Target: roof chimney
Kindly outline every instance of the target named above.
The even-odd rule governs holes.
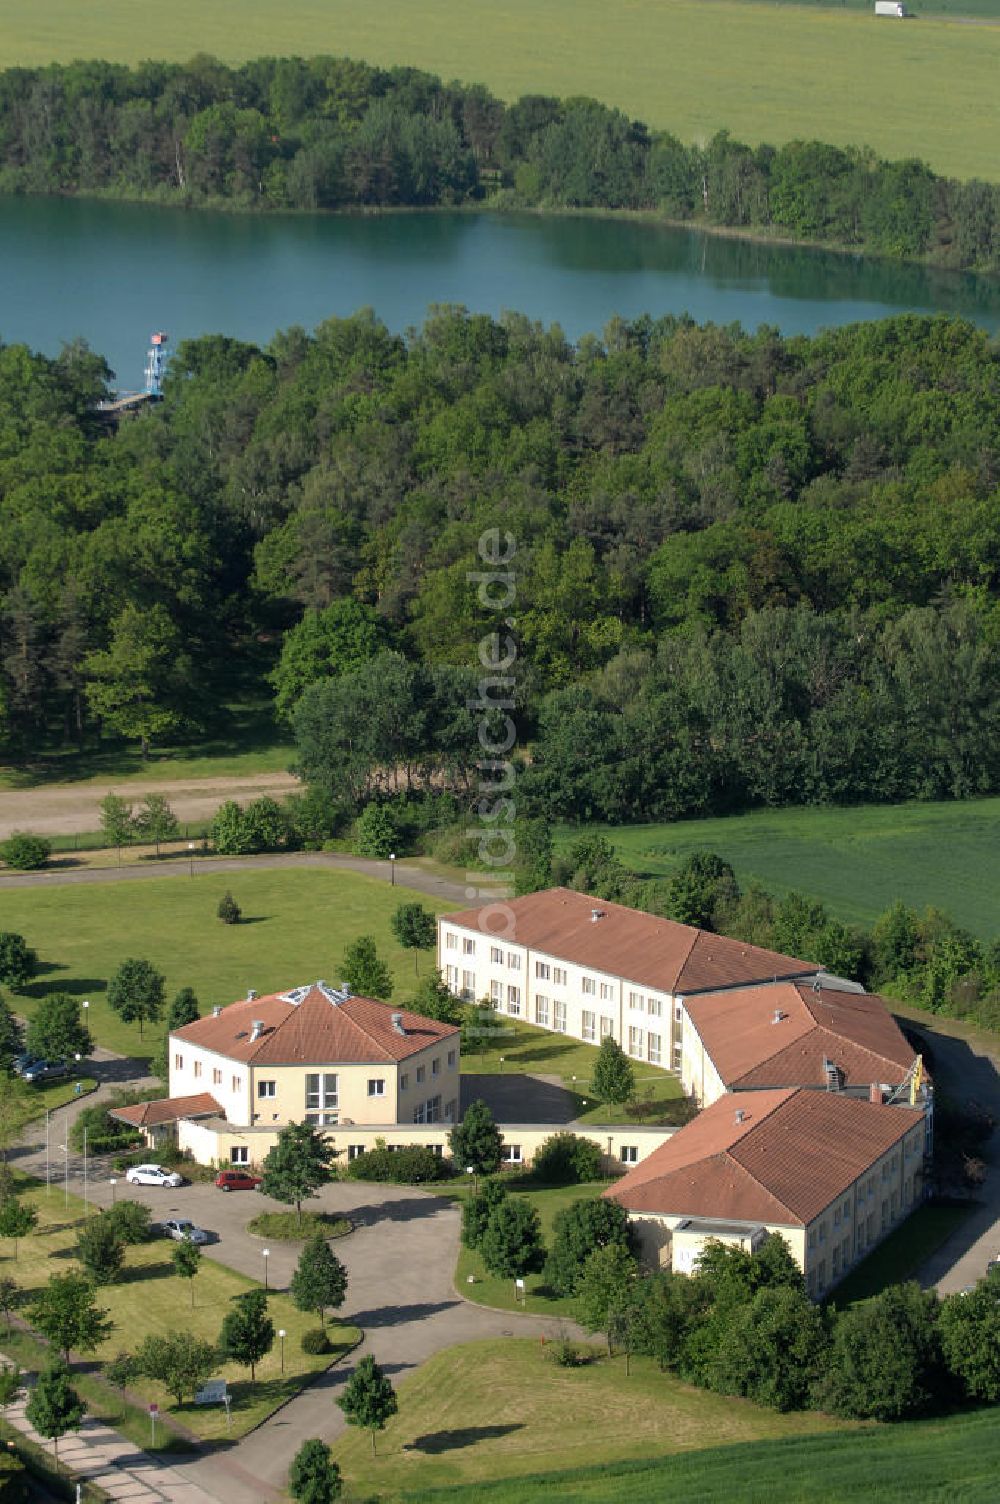
[[[249,987],[246,996],[246,1000],[250,1001],[254,1000],[259,996],[256,990]]]
[[[222,1009],[221,1005],[216,1004],[212,1008],[212,1017],[217,1018],[221,1015]]]
[[[591,922],[597,922],[602,919],[605,915],[604,911],[596,908],[591,909]]]
[[[392,1013],[391,1020],[392,1026],[395,1031],[404,1036],[407,1032],[404,1026],[402,1013]]]
[[[871,1083],[869,1090],[869,1101],[874,1104],[879,1105],[883,1105],[883,1094],[881,1086],[877,1083]]]
[[[265,1026],[264,1020],[253,1020],[250,1041],[253,1042],[260,1038]]]

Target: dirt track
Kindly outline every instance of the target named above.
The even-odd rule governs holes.
[[[108,793],[116,793],[136,804],[149,793],[161,793],[167,797],[176,816],[181,822],[209,820],[222,802],[228,799],[242,800],[268,795],[281,798],[299,789],[298,780],[286,773],[270,773],[243,777],[166,780],[139,784],[127,782],[90,783],[19,791],[0,791],[0,840],[19,829],[50,836],[94,832],[100,830],[100,803]]]

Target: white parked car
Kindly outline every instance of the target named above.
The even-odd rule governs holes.
[[[177,1241],[189,1241],[196,1244],[206,1244],[209,1240],[209,1234],[188,1219],[170,1219],[162,1224],[164,1233]]]
[[[162,1167],[154,1164],[133,1166],[127,1171],[126,1180],[130,1183],[138,1185],[151,1185],[169,1188],[175,1188],[183,1184],[183,1177],[176,1172],[168,1171]]]

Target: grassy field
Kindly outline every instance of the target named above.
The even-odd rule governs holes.
[[[23,993],[12,994],[16,1009],[30,1016],[42,996],[51,991],[66,991],[90,1001],[89,1024],[99,1043],[120,1052],[152,1053],[162,1035],[163,1025],[148,1026],[141,1041],[137,1025],[124,1025],[105,1001],[106,981],[126,956],[149,958],[166,976],[168,1001],[183,985],[193,986],[205,1013],[213,1003],[226,1004],[246,995],[251,986],[262,994],[324,977],[337,984],[345,945],[362,933],[374,934],[380,954],[391,963],[396,981],[395,998],[404,1002],[413,987],[413,952],[403,952],[391,934],[390,919],[400,902],[416,899],[435,911],[444,907],[426,896],[351,873],[273,869],[106,885],[9,890],[0,896],[0,929],[21,932],[39,953],[45,971]],[[245,922],[237,926],[222,925],[216,916],[216,905],[228,886],[243,909]],[[420,956],[421,975],[433,965],[430,955]]]
[[[927,18],[905,25],[875,22],[871,10],[756,4],[741,0],[616,0],[509,0],[504,6],[470,6],[459,0],[370,0],[364,7],[347,0],[220,0],[207,7],[193,0],[143,8],[139,25],[134,0],[108,0],[98,9],[63,0],[28,8],[14,0],[0,0],[0,55],[7,66],[98,56],[132,63],[149,57],[185,59],[202,50],[232,61],[263,55],[345,53],[381,64],[412,64],[451,78],[482,82],[507,99],[528,92],[593,95],[687,141],[705,139],[722,127],[750,141],[815,137],[843,144],[869,144],[890,157],[921,156],[939,170],[962,176],[997,177],[995,142],[1000,125],[1000,28]]]
[[[842,1504],[856,1498],[890,1504],[993,1504],[997,1496],[996,1476],[1000,1461],[1000,1428],[991,1409],[974,1414],[914,1424],[716,1446],[663,1458],[664,1436],[653,1437],[647,1450],[658,1455],[621,1466],[596,1464],[585,1470],[476,1484],[443,1492],[420,1484],[404,1496],[412,1504],[537,1504],[554,1500],[601,1504],[610,1498],[627,1499],[630,1504],[759,1504]],[[705,1440],[726,1440],[706,1433]]]
[[[936,905],[985,939],[1000,934],[1000,798],[971,801],[844,808],[804,808],[756,811],[740,816],[632,827],[587,827],[608,836],[627,865],[645,874],[668,875],[695,848],[715,851],[731,862],[744,887],[753,879],[779,895],[792,888],[825,901],[835,916],[866,925],[898,898],[917,908]],[[577,832],[562,829],[559,844],[568,844]]]
[[[243,748],[207,745],[197,750],[167,749],[143,761],[138,751],[127,747],[108,747],[83,755],[70,754],[56,755],[25,767],[0,766],[0,789],[19,790],[66,785],[86,789],[88,784],[106,784],[136,785],[132,796],[140,797],[144,783],[155,787],[167,781],[198,778],[229,778],[286,771],[295,751],[289,742],[276,741]]]
[[[194,1281],[194,1306],[192,1310],[188,1284],[173,1272],[168,1241],[157,1240],[128,1249],[125,1276],[120,1283],[100,1288],[98,1303],[109,1312],[116,1328],[95,1354],[100,1363],[125,1348],[132,1351],[148,1334],[171,1334],[180,1319],[185,1328],[206,1341],[215,1342],[229,1299],[256,1284],[206,1256]],[[284,1376],[281,1372],[278,1346],[257,1366],[257,1384],[250,1386],[248,1370],[233,1364],[221,1365],[217,1376],[226,1378],[233,1396],[231,1433],[227,1431],[225,1411],[219,1407],[178,1406],[160,1384],[140,1378],[131,1387],[145,1402],[157,1401],[162,1409],[205,1439],[238,1438],[306,1383],[312,1373],[329,1365],[331,1357],[305,1355],[300,1345],[303,1332],[316,1324],[314,1314],[299,1312],[288,1297],[271,1292],[268,1308],[275,1326],[286,1329]],[[27,1305],[52,1274],[79,1268],[72,1254],[84,1206],[78,1198],[61,1193],[40,1187],[23,1192],[23,1199],[39,1208],[39,1231],[19,1240],[17,1260],[8,1241],[4,1241],[0,1267],[22,1287],[21,1305]],[[355,1328],[331,1327],[331,1340],[345,1348],[357,1339]],[[148,1441],[147,1418],[142,1416],[142,1435],[134,1439]],[[10,1353],[26,1364],[32,1358],[30,1352]]]
[[[333,1449],[351,1497],[395,1498],[405,1490],[467,1483],[481,1489],[482,1481],[565,1467],[598,1466],[648,1453],[680,1452],[707,1444],[805,1436],[828,1430],[837,1423],[818,1415],[779,1416],[744,1402],[699,1392],[662,1373],[648,1360],[633,1360],[631,1375],[625,1380],[623,1361],[603,1359],[573,1370],[557,1367],[536,1341],[515,1338],[459,1346],[437,1356],[399,1386],[399,1412],[378,1441],[379,1455],[372,1460],[368,1435],[356,1434],[337,1440]],[[696,1489],[688,1497],[701,1501]]]
[[[829,1303],[840,1309],[878,1293],[888,1285],[903,1282],[914,1277],[919,1269],[977,1208],[977,1203],[971,1202],[964,1204],[924,1204],[909,1217],[903,1226],[896,1229],[835,1288]]]

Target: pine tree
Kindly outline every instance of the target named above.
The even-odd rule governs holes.
[[[170,1006],[167,1019],[167,1032],[170,1033],[198,1020],[200,1013],[198,998],[192,988],[184,987],[175,996]]]
[[[499,1170],[503,1151],[503,1137],[496,1125],[491,1111],[485,1102],[478,1100],[470,1105],[461,1122],[450,1132],[449,1143],[455,1162],[464,1169],[471,1168],[476,1176],[494,1174]]]
[[[274,1325],[267,1313],[267,1294],[262,1290],[250,1290],[233,1297],[234,1307],[224,1317],[218,1345],[221,1356],[250,1367],[251,1383],[255,1382],[255,1366],[273,1348],[275,1333]]]
[[[318,1438],[305,1441],[294,1458],[289,1471],[288,1486],[289,1492],[299,1504],[333,1504],[341,1495],[343,1484],[339,1466],[331,1458],[330,1447]]]
[[[343,979],[354,994],[386,1001],[390,998],[393,990],[393,982],[390,967],[378,956],[374,936],[364,934],[346,947],[344,954],[342,968]]]
[[[347,1288],[347,1273],[343,1264],[330,1249],[327,1241],[320,1233],[305,1244],[289,1286],[289,1291],[297,1308],[304,1311],[316,1311],[320,1317],[321,1325],[325,1326],[325,1313],[327,1308],[339,1308],[345,1299]]]
[[[109,981],[107,996],[108,1004],[127,1023],[138,1021],[140,1035],[142,1039],[144,1021],[154,1022],[161,1016],[164,998],[165,979],[146,959],[130,958],[122,963]]]

